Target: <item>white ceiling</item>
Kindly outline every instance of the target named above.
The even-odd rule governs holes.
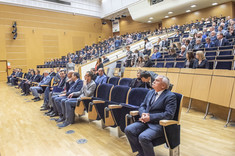
[[[231,1],[235,1],[235,0],[164,0],[164,1],[154,5],[150,6],[150,1],[148,0],[143,0],[136,3],[134,4],[129,6],[128,8],[133,20],[146,23],[148,22],[150,17],[153,17],[152,22],[158,22],[165,18],[165,16],[173,17],[174,16],[181,14],[186,13],[186,10],[190,9],[192,11],[200,10],[201,9],[212,6],[212,3],[216,2],[220,4]],[[196,6],[195,8],[191,8],[190,6],[195,4]],[[172,11],[173,13],[169,15],[168,12]]]

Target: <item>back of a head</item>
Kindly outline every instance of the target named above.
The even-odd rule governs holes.
[[[80,74],[78,72],[74,72],[73,74],[76,78],[80,79]]]
[[[146,78],[146,79],[152,76],[151,75],[148,71],[142,71],[140,74],[140,78]]]

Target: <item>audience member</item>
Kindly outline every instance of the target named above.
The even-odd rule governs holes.
[[[103,68],[99,68],[98,72],[98,76],[96,77],[95,82],[97,84],[102,84],[107,82],[107,77],[104,73],[104,69]]]
[[[139,117],[140,115],[139,121],[134,123],[130,125],[125,128],[125,133],[130,143],[133,152],[139,152],[138,155],[143,156],[155,156],[153,148],[152,140],[156,139],[160,136],[164,136],[163,128],[159,125],[159,121],[164,119],[165,120],[172,120],[174,117],[177,105],[176,97],[175,94],[168,90],[170,83],[168,78],[164,76],[159,75],[155,80],[153,83],[153,90],[149,91],[139,109]]]
[[[209,67],[209,65],[207,59],[205,57],[204,53],[201,51],[197,51],[196,54],[196,60],[194,62],[193,66],[194,70],[196,68],[203,68],[208,69]]]
[[[194,53],[192,52],[187,52],[186,55],[186,59],[184,63],[184,68],[193,68],[194,62],[195,61],[194,57]]]

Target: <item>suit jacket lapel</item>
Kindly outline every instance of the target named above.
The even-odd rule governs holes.
[[[165,95],[167,91],[168,90],[163,91],[162,93],[158,98],[149,108],[150,111],[151,109],[151,108],[157,104]]]

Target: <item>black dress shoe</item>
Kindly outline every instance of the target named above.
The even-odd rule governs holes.
[[[54,113],[48,116],[53,117],[58,116],[58,114]]]
[[[44,114],[48,116],[50,116],[48,115],[52,113],[51,112],[55,113],[53,111],[49,111],[44,113]]]
[[[45,108],[41,108],[40,111],[45,111],[50,109],[47,107],[43,107]]]
[[[33,100],[38,99],[36,97],[31,100]]]
[[[63,117],[61,117],[55,121],[58,122],[56,123],[63,122],[65,119]]]
[[[56,112],[52,111],[46,114],[48,115],[49,116],[55,113]]]
[[[34,102],[40,101],[41,99],[39,97],[35,99]]]

